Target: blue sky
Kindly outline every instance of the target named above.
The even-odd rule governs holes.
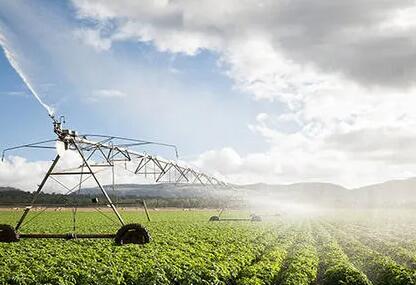
[[[111,134],[178,144],[183,159],[228,181],[239,183],[290,183],[302,181],[338,183],[349,187],[416,176],[416,152],[409,142],[416,139],[415,93],[416,61],[414,35],[416,31],[416,6],[410,1],[369,1],[293,0],[228,1],[216,0],[178,1],[158,0],[108,0],[28,1],[0,1],[0,42],[4,50],[8,50],[43,101],[53,107],[59,115],[65,115],[68,126],[81,132]],[[0,53],[0,125],[1,129],[0,148],[53,136],[49,117],[10,64],[4,53]],[[44,170],[46,155],[35,153],[19,153],[18,157],[0,165],[0,185],[14,185],[24,187],[35,183]],[[152,150],[167,156],[171,155],[164,150]]]
[[[258,113],[273,109],[278,110],[279,105],[255,101],[250,95],[233,88],[233,83],[219,63],[219,56],[214,52],[203,50],[192,56],[158,51],[151,43],[140,43],[128,41],[115,44],[109,51],[96,51],[87,46],[82,46],[75,38],[68,34],[73,29],[89,25],[88,21],[77,20],[71,4],[63,2],[40,1],[41,5],[23,4],[24,9],[30,9],[32,15],[26,19],[27,14],[21,11],[15,13],[18,5],[7,5],[0,13],[0,18],[22,60],[29,62],[24,70],[33,83],[34,87],[47,104],[51,105],[59,115],[65,115],[69,126],[81,132],[112,134],[176,143],[184,156],[193,156],[210,149],[232,146],[243,153],[266,148],[265,143],[251,132],[247,126],[254,121]],[[53,136],[49,118],[2,53],[0,57],[0,102],[3,107],[0,125],[3,131],[0,141],[2,147],[23,143]],[[91,98],[96,90],[118,90],[123,89],[126,97],[97,99]],[[67,56],[72,61],[79,62],[88,56],[92,63],[73,64],[61,59],[62,56]],[[72,45],[73,49],[66,50],[62,45]],[[48,18],[50,10],[54,12],[52,18]],[[28,153],[27,158],[39,157]],[[70,55],[62,54],[70,51]],[[78,73],[78,68],[84,71]],[[56,46],[56,50],[50,51]]]

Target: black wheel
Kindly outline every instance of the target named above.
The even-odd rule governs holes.
[[[257,215],[252,215],[251,217],[251,221],[256,222],[261,222],[262,221],[262,217]]]
[[[0,242],[16,242],[19,240],[19,236],[13,227],[9,225],[5,224],[0,224]]]
[[[121,245],[133,243],[131,244],[145,244],[150,242],[151,238],[149,233],[145,227],[139,224],[128,224],[123,226],[117,231],[115,239],[116,244]]]
[[[219,216],[211,216],[209,220],[210,221],[219,221],[220,220]]]

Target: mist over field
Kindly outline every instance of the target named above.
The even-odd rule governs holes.
[[[324,183],[300,183],[284,185],[257,184],[241,185],[234,185],[231,187],[206,187],[195,185],[141,185],[129,184],[116,186],[117,192],[120,196],[155,197],[175,198],[178,197],[201,198],[216,198],[228,200],[240,201],[240,204],[246,204],[253,206],[277,208],[285,204],[302,204],[319,208],[408,208],[414,208],[416,205],[416,195],[414,195],[416,187],[416,179],[406,179],[402,180],[397,180],[351,189],[345,188],[336,184]],[[98,193],[97,189],[94,190],[90,189],[84,193]]]

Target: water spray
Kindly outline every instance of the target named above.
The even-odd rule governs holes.
[[[30,81],[21,68],[17,60],[17,56],[13,53],[5,37],[0,33],[0,45],[2,48],[7,59],[12,67],[16,72],[25,84],[35,98],[46,110],[53,121],[55,121],[54,114],[54,109],[45,103],[43,101],[33,87]]]
[[[64,117],[57,118],[53,109],[43,101],[32,86],[31,82],[21,69],[16,56],[12,51],[5,37],[0,33],[0,44],[8,61],[26,85],[35,98],[46,110],[53,123],[53,130],[56,135],[55,139],[12,147],[4,150],[2,154],[3,160],[7,151],[25,148],[55,149],[57,153],[49,169],[33,195],[30,205],[26,207],[16,226],[4,225],[0,232],[0,242],[14,242],[22,238],[63,238],[67,239],[80,238],[113,238],[118,245],[129,243],[141,244],[150,242],[150,236],[146,228],[139,224],[126,224],[124,220],[97,175],[101,171],[109,168],[113,172],[112,189],[115,189],[114,174],[114,167],[121,163],[125,165],[129,162],[136,169],[130,173],[152,180],[156,183],[180,183],[206,185],[226,186],[226,183],[204,173],[186,166],[181,165],[176,161],[166,160],[162,158],[133,150],[131,148],[149,145],[155,145],[173,148],[178,160],[178,152],[175,145],[127,138],[115,136],[99,135],[80,135],[75,131],[62,127],[65,122]],[[106,200],[105,206],[109,206],[122,227],[114,234],[103,234],[99,233],[87,234],[76,233],[76,208],[80,205],[74,205],[73,232],[67,234],[19,233],[19,229],[23,226],[27,216],[34,206],[47,181],[51,179],[68,190],[67,195],[73,194],[76,189],[80,190],[84,181],[89,178],[93,180]],[[65,150],[71,150],[81,158],[82,164],[75,169],[58,170],[57,165],[61,158],[59,148],[56,144],[63,144]],[[63,176],[75,176],[79,178],[79,184],[72,188],[58,179]],[[143,204],[148,215],[146,204]]]

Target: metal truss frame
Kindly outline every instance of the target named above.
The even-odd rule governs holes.
[[[115,136],[97,135],[79,135],[74,131],[66,129],[62,129],[62,123],[54,120],[54,131],[57,136],[57,139],[46,140],[22,145],[6,149],[2,152],[2,161],[8,151],[24,148],[47,149],[55,149],[57,145],[52,145],[52,143],[63,143],[65,150],[72,150],[80,156],[82,163],[76,169],[56,170],[59,161],[61,157],[58,153],[33,196],[30,206],[26,207],[22,215],[14,228],[16,232],[21,228],[26,218],[30,211],[34,206],[48,179],[52,179],[69,191],[67,194],[73,193],[77,188],[81,189],[81,185],[88,179],[92,178],[99,189],[106,199],[107,203],[122,226],[125,226],[125,222],[107,192],[97,177],[98,169],[108,167],[112,169],[113,177],[113,190],[114,188],[114,168],[117,163],[128,163],[134,165],[134,171],[130,172],[152,179],[156,183],[173,183],[177,184],[181,183],[190,184],[226,186],[227,184],[211,176],[187,166],[183,166],[176,161],[167,160],[162,158],[133,150],[131,148],[147,145],[155,145],[173,148],[177,159],[178,155],[177,147],[173,145],[149,141],[139,140]],[[111,234],[83,234],[79,235],[73,234],[22,234],[21,237],[39,238],[74,237],[96,237],[98,238],[115,237]],[[80,176],[79,184],[72,188],[68,187],[57,179],[56,176],[69,176]]]

